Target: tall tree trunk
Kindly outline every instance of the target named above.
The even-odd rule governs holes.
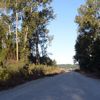
[[[16,10],[16,60],[18,61],[19,60],[18,49],[18,14]]]
[[[28,26],[26,26],[25,38],[24,40],[26,45],[27,40],[28,30]]]
[[[9,23],[9,35],[11,35],[11,27]]]
[[[40,58],[38,45],[39,43],[38,31],[36,34],[36,64],[39,64],[40,62]]]
[[[28,26],[26,26],[24,39],[24,59],[27,60],[27,55],[28,57],[27,52],[27,48],[28,36]]]

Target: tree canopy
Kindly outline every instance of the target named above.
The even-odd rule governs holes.
[[[76,20],[75,20],[78,25],[78,36],[76,41],[75,48],[76,53],[74,57],[77,63],[78,62],[80,66],[80,68],[90,70],[98,70],[98,69],[100,70],[100,44],[99,46],[100,42],[100,0],[87,0],[85,4],[81,6],[78,10],[78,15],[76,16]]]
[[[10,59],[12,59],[18,61],[20,60],[31,61],[33,57],[35,60],[32,61],[33,63],[38,64],[40,63],[40,59],[46,57],[44,58],[48,58],[47,51],[48,44],[50,39],[50,37],[48,33],[49,31],[47,28],[47,26],[52,19],[54,19],[54,13],[52,8],[51,5],[52,0],[1,0],[0,3],[0,62],[6,61]],[[4,56],[2,58],[2,55],[6,55]]]

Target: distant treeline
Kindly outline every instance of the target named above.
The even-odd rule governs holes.
[[[79,65],[77,64],[58,64],[59,67],[70,68],[74,69],[79,68]]]

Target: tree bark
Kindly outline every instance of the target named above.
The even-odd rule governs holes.
[[[16,60],[18,61],[19,60],[18,49],[18,14],[16,10]]]
[[[40,58],[38,45],[39,44],[39,40],[38,33],[36,33],[36,64],[39,64],[40,62],[39,58],[40,60]]]

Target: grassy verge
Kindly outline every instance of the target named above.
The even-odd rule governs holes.
[[[26,82],[29,81],[33,80],[47,76],[50,76],[62,73],[63,72],[65,71],[63,69],[56,66],[51,66],[37,65],[38,66],[31,64],[24,65],[24,63],[20,62],[19,63],[9,64],[5,67],[1,68],[3,67],[0,67],[0,90],[9,89],[7,88],[15,87],[15,86]]]

